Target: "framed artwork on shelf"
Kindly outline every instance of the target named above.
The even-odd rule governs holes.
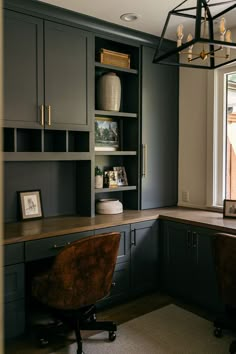
[[[95,151],[114,151],[119,150],[119,135],[118,122],[110,118],[97,117],[95,120]]]
[[[113,170],[109,171],[105,171],[104,174],[104,187],[113,188],[119,187],[118,186],[118,172]]]
[[[41,191],[39,190],[35,190],[33,191],[23,191],[17,192],[18,194],[18,198],[20,209],[20,215],[22,220],[37,219],[39,219],[43,217],[43,213],[41,197]]]
[[[226,199],[224,201],[223,216],[226,217],[232,218],[236,218],[236,200],[232,200]]]
[[[116,166],[118,167],[113,167],[113,170],[116,171],[117,171],[118,177],[117,176],[118,180],[118,186],[127,186],[128,184],[127,176],[126,171],[124,166]]]

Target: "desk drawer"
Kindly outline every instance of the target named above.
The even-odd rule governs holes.
[[[20,263],[24,261],[24,243],[22,242],[20,243],[18,243],[4,246],[4,265],[7,265]]]
[[[22,263],[20,264],[7,266],[3,268],[4,270],[4,302],[8,302],[16,300],[24,297],[24,264]]]
[[[67,244],[85,237],[93,235],[93,231],[88,231],[86,232],[76,233],[70,234],[48,238],[33,241],[29,241],[25,243],[25,258],[26,262],[44,258],[53,257],[58,254],[58,253],[63,247],[67,245]]]
[[[121,234],[121,236],[119,248],[117,260],[117,263],[128,262],[130,261],[130,226],[129,224],[127,225],[122,225],[106,228],[99,229],[95,230],[95,234],[98,234],[110,232],[120,232]]]

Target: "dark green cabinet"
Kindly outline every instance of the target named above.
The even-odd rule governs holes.
[[[93,91],[90,86],[93,79],[91,64],[91,48],[90,33],[76,28],[45,21],[45,107],[45,127],[48,129],[64,129],[76,130],[88,127],[89,123],[91,104],[90,100],[93,95]]]
[[[142,111],[142,126],[141,135],[142,139],[141,204],[141,209],[146,209],[167,206],[172,206],[177,204],[178,171],[178,70],[175,66],[171,67],[152,63],[155,49],[144,46],[142,48],[142,93],[141,97]]]
[[[3,124],[8,127],[41,128],[39,104],[43,104],[43,21],[35,17],[25,15],[6,10],[4,14],[4,87],[4,92],[3,99],[4,107]]]
[[[5,10],[4,45],[4,126],[20,128],[40,128],[64,130],[88,130],[91,112],[91,99],[93,91],[91,87],[92,77],[91,54],[91,33],[76,28],[13,12]]]
[[[25,327],[25,276],[24,253],[24,243],[17,243],[19,244],[8,245],[4,247],[4,291],[4,328],[5,338],[12,338],[20,335],[24,333]]]
[[[113,277],[113,281],[114,285],[111,290],[109,297],[101,301],[101,305],[113,303],[121,300],[125,298],[128,298],[129,294],[130,286],[130,225],[121,225],[117,226],[95,230],[95,234],[110,232],[120,232],[121,236],[120,243],[115,271]]]
[[[212,310],[218,310],[220,305],[212,250],[212,243],[214,230],[207,229],[190,225],[168,221],[163,221],[162,225],[161,250],[162,248],[161,261],[161,283],[163,288],[171,294],[187,301],[192,302]]]
[[[131,224],[131,287],[132,293],[136,294],[155,289],[158,287],[158,255],[159,251],[158,244],[158,220],[152,220],[150,221],[140,222]]]

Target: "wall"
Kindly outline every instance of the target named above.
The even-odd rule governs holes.
[[[200,208],[205,208],[212,188],[210,184],[207,185],[207,174],[209,174],[209,168],[207,169],[207,147],[210,148],[212,131],[209,130],[207,135],[207,114],[212,114],[211,110],[213,103],[207,103],[213,98],[208,96],[208,87],[209,71],[207,70],[184,68],[180,68],[179,97],[179,175],[178,198],[178,205]],[[183,192],[189,192],[189,201],[183,201]],[[236,27],[232,31],[232,38],[236,39]],[[213,87],[211,83],[209,81],[209,87]],[[230,56],[233,57],[232,51]]]
[[[180,68],[179,101],[179,175],[178,204],[183,206],[204,207],[206,204],[206,170],[207,124],[207,70],[184,68]],[[183,201],[183,192],[189,192],[189,202]]]

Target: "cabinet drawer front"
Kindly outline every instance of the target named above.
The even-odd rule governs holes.
[[[22,299],[23,300],[14,301],[4,305],[4,335],[6,339],[9,339],[20,335],[24,333],[25,329],[25,311],[24,300]]]
[[[117,260],[117,264],[118,263],[129,261],[130,257],[130,225],[124,225],[122,226],[118,226],[106,228],[95,230],[95,234],[98,234],[110,232],[120,232],[121,234],[121,236],[119,248]]]
[[[7,265],[19,263],[24,261],[24,243],[17,243],[15,244],[9,245],[5,245],[4,248],[4,265]]]
[[[83,232],[54,237],[26,242],[25,249],[25,256],[26,262],[29,261],[40,259],[42,258],[53,257],[58,254],[58,253],[63,247],[72,242],[81,239],[81,238],[93,235],[93,231],[86,231],[88,232]]]
[[[24,265],[23,263],[21,264],[13,265],[4,267],[4,300],[5,302],[9,302],[14,300],[19,299],[24,297]]]

